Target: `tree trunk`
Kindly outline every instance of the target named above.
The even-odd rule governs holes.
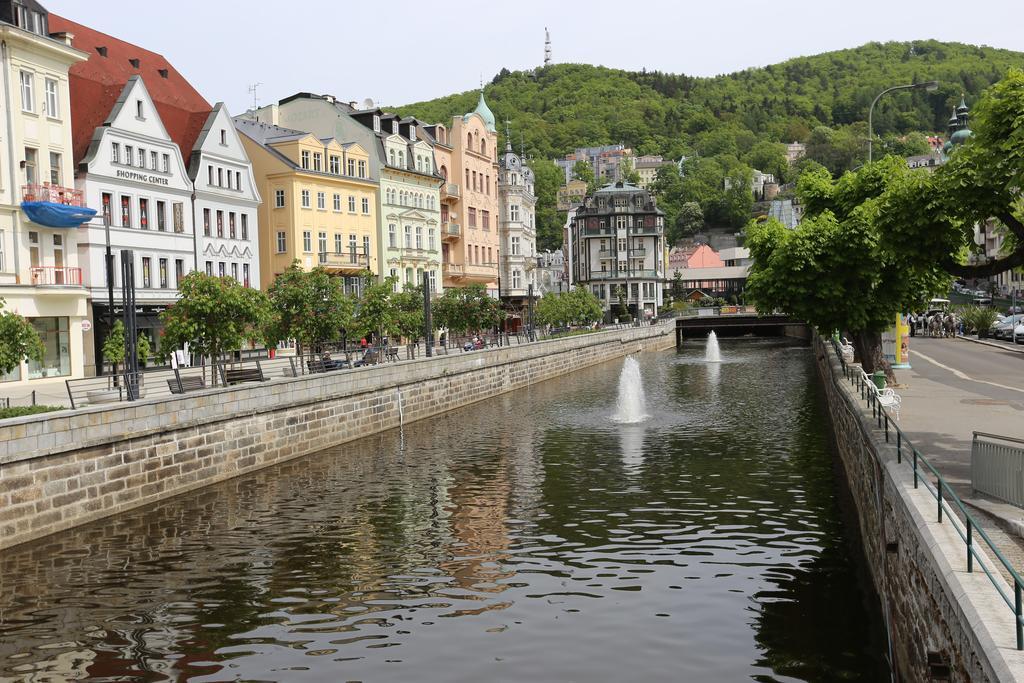
[[[885,373],[887,384],[896,384],[894,371],[882,352],[881,333],[871,332],[860,331],[851,334],[857,357],[866,373],[870,374],[880,369]]]

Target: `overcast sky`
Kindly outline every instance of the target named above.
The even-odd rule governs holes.
[[[381,104],[403,104],[475,88],[503,68],[527,70],[543,63],[544,26],[550,28],[555,62],[582,62],[632,70],[646,69],[707,76],[778,62],[788,58],[861,45],[866,42],[933,38],[1024,51],[1024,0],[789,0],[615,1],[523,0],[516,2],[354,2],[350,0],[232,0],[183,0],[153,4],[136,0],[42,0],[48,10],[164,55],[211,102],[224,101],[235,114],[252,105],[249,85],[259,82],[258,98],[262,105],[300,91],[334,94],[344,100],[372,99]]]

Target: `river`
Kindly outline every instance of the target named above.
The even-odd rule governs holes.
[[[882,621],[841,503],[842,492],[828,445],[828,426],[809,348],[778,340],[721,340],[723,363],[704,363],[702,346],[638,356],[650,417],[638,426],[612,422],[621,362],[609,363],[59,534],[0,554],[0,681],[229,681],[887,681]]]

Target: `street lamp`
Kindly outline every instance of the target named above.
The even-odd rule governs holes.
[[[937,90],[939,85],[938,81],[927,81],[918,83],[895,86],[882,91],[875,97],[869,109],[869,151],[868,161],[870,164],[872,160],[873,126],[873,110],[875,105],[883,95],[898,90],[919,89],[923,89],[929,92],[933,92]]]

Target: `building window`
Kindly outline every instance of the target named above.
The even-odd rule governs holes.
[[[275,208],[283,208],[285,205],[285,191],[282,189],[275,189]]]
[[[224,234],[224,212],[221,210],[216,210],[216,236],[219,238],[223,238]]]
[[[428,248],[431,252],[436,250],[436,243],[435,228],[428,228]]]
[[[160,258],[158,268],[159,266],[159,287],[165,289],[168,287],[168,258]]]
[[[156,217],[159,231],[166,231],[165,202],[160,200],[156,201]]]
[[[358,160],[358,178],[366,178],[367,166],[365,160]]]
[[[111,193],[104,192],[101,195],[102,214],[104,225],[108,226],[112,224],[112,197]]]
[[[337,212],[341,212],[341,195],[336,193],[333,196],[333,210]]]
[[[303,231],[303,248],[304,252],[308,253],[312,253],[312,235],[311,231]]]
[[[21,99],[21,103],[22,111],[31,113],[34,112],[34,75],[30,72],[24,71],[20,71]]]
[[[397,247],[396,225],[392,223],[388,225],[388,230],[389,248],[393,249]]]
[[[234,261],[231,265],[231,278],[238,282],[238,264]]]
[[[57,81],[46,77],[45,82],[45,112],[48,117],[55,118],[60,118],[58,90],[57,85]]]
[[[229,239],[236,239],[237,236],[236,231],[236,212],[229,212]]]
[[[134,161],[134,148],[130,145],[125,145],[125,157],[124,161],[125,165],[129,166],[133,165]]]
[[[468,207],[468,224],[471,229],[477,227],[476,222],[476,209],[473,207]]]
[[[144,148],[139,148],[138,153],[138,164],[139,168],[145,169],[146,165],[146,154]]]
[[[412,227],[407,224],[404,228],[404,247],[409,250],[412,246]]]
[[[218,187],[223,187],[223,168],[217,167],[217,183]]]
[[[396,161],[395,152],[392,148],[392,150],[389,150],[389,163],[392,167],[396,166]]]
[[[415,233],[416,231],[416,238],[415,247],[419,250],[423,248],[422,244],[423,232],[422,226],[416,226]]]
[[[509,208],[509,220],[517,223],[520,219],[520,209],[519,205],[513,204]]]
[[[111,148],[111,159],[112,163],[119,164],[120,162],[120,144],[112,141]]]
[[[317,208],[321,210],[326,210],[326,196],[324,192],[317,192]]]
[[[50,152],[49,156],[50,166],[50,183],[58,186],[63,185],[62,180],[62,173],[61,169],[62,163],[62,156],[60,153]]]
[[[122,194],[121,199],[121,227],[131,227],[131,212],[130,197]]]
[[[208,276],[213,276],[213,263],[210,261],[206,261],[205,264],[205,271]]]
[[[327,252],[328,244],[327,233],[325,232],[319,232],[318,237],[318,252],[321,256],[322,259]]]
[[[520,237],[516,236],[511,236],[511,244],[510,251],[511,255],[520,255]]]
[[[329,160],[329,172],[334,175],[340,175],[340,158],[336,155],[330,155]]]
[[[343,247],[342,238],[342,234],[338,233],[334,233],[334,250],[336,254],[341,254]]]
[[[184,277],[184,259],[175,259],[175,287],[179,286],[181,282]]]
[[[235,189],[241,191],[241,171],[235,171]]]
[[[222,278],[226,276],[226,266],[225,262],[218,262],[218,276]]]
[[[513,269],[511,273],[512,277],[512,289],[520,289],[521,285],[521,272],[517,269]]]
[[[286,233],[283,231],[277,231],[277,253],[286,253]]]
[[[251,287],[250,274],[250,266],[248,263],[244,263],[242,267],[243,275],[243,285],[248,288]]]
[[[33,185],[38,183],[37,166],[37,161],[38,157],[37,150],[33,148],[27,147],[25,149],[25,176],[27,184]]]
[[[369,236],[363,235],[363,253],[368,257],[365,264],[368,269],[369,265],[370,241]]]
[[[214,184],[214,170],[212,165],[208,165],[208,185],[212,187]]]
[[[347,173],[350,177],[354,177],[356,175],[355,168],[355,160],[351,158],[347,160]]]
[[[488,210],[484,210],[481,212],[482,220],[482,226],[484,230],[490,230],[490,213]]]
[[[243,213],[240,214],[241,228],[241,239],[247,241],[248,239],[248,225],[247,214]]]
[[[144,112],[143,101],[139,98],[136,102],[136,116],[140,119],[144,119]]]
[[[301,204],[302,208],[311,208],[310,200],[311,201],[310,195],[310,191],[304,188],[301,192]]]
[[[172,206],[173,227],[175,233],[184,233],[184,205],[180,202],[175,202]]]
[[[313,170],[317,172],[322,172],[322,153],[317,152],[313,154]]]
[[[148,199],[144,198],[139,198],[139,205],[140,227],[143,229],[149,229],[148,218]]]
[[[44,351],[42,361],[28,360],[28,378],[32,379],[70,375],[71,371],[69,350],[70,346],[69,321],[68,317],[42,317],[28,319],[43,342]]]
[[[380,132],[380,119],[379,115],[373,115],[373,130],[376,132]]]
[[[150,151],[150,166],[153,171],[158,170],[158,151]]]
[[[361,203],[362,213],[367,215],[370,213],[369,202],[369,198],[363,197]]]
[[[151,288],[152,284],[151,273],[151,257],[142,257],[142,288]]]
[[[437,287],[437,283],[436,270],[430,270],[429,273],[429,285],[432,292],[436,292],[438,291]]]
[[[356,200],[355,196],[350,195],[348,198],[348,210],[351,214],[356,212]]]
[[[310,152],[307,150],[302,150],[300,155],[301,159],[301,168],[308,170],[310,166]]]
[[[161,170],[165,173],[169,173],[169,169],[170,155],[168,154],[162,154],[162,163]]]

